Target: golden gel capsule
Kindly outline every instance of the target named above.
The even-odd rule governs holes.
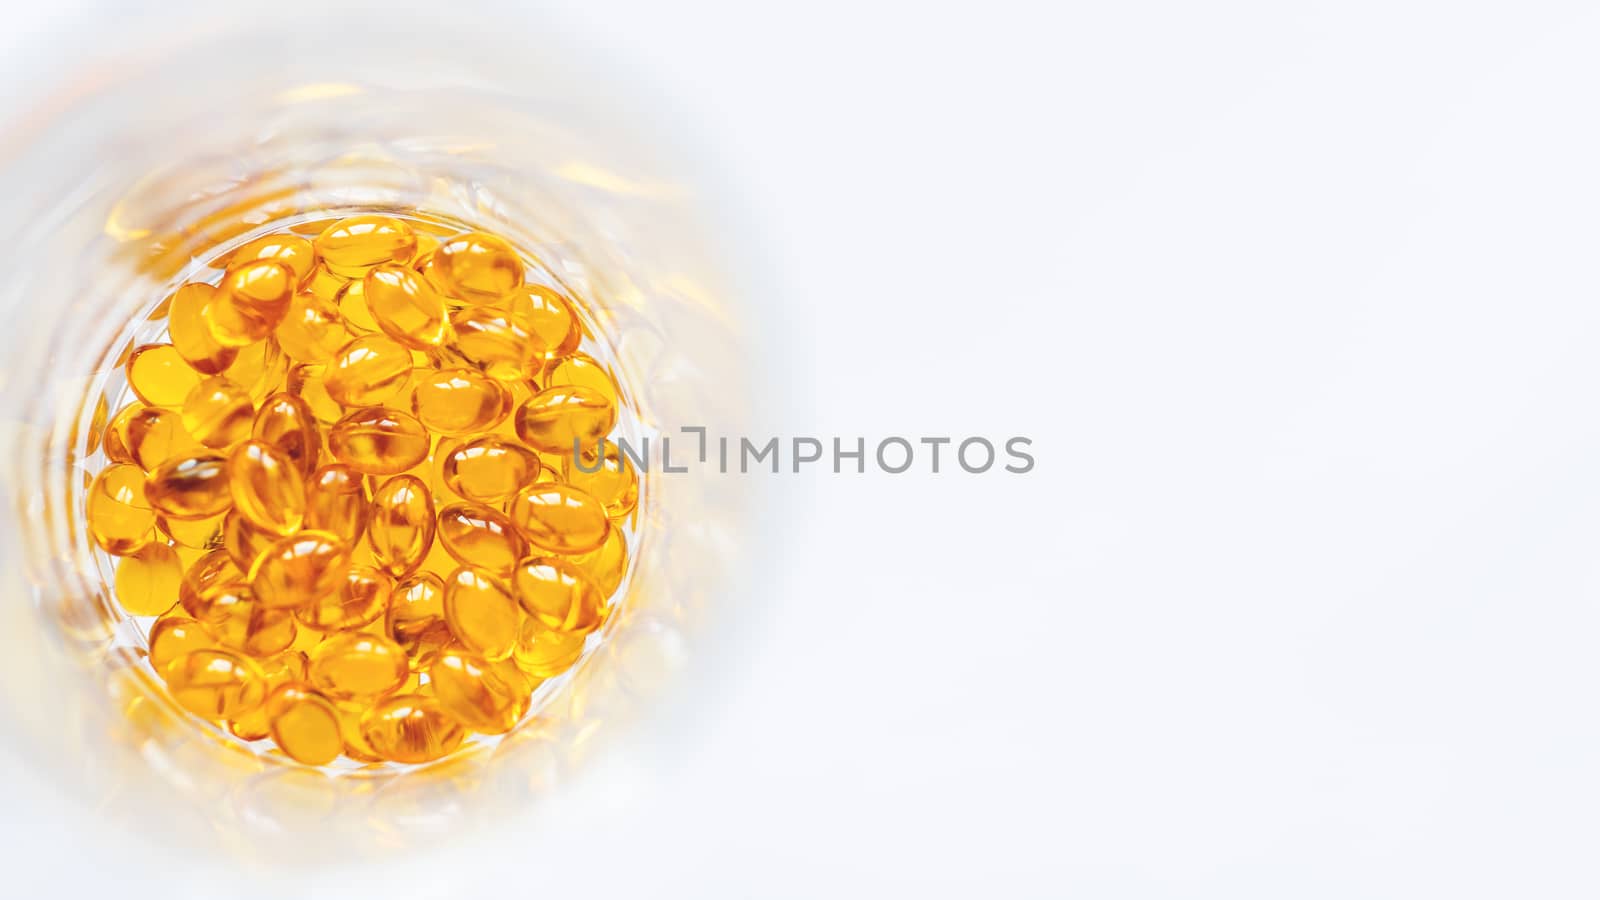
[[[238,581],[212,585],[200,593],[197,602],[186,608],[221,646],[255,657],[273,656],[288,650],[297,638],[297,626],[289,610],[267,608],[257,601],[246,584]]]
[[[220,545],[224,538],[225,515],[218,515],[202,519],[190,520],[158,518],[158,528],[172,539],[177,546],[189,550],[211,550]]]
[[[323,632],[349,631],[367,625],[383,617],[389,606],[394,581],[386,574],[370,566],[354,566],[346,573],[343,585],[336,591],[294,612],[301,625]]]
[[[311,410],[316,421],[321,425],[330,426],[345,415],[345,409],[327,393],[324,380],[326,370],[324,366],[301,365],[288,369],[284,384],[285,391],[303,400]]]
[[[111,418],[104,430],[102,447],[108,460],[114,463],[137,463],[132,451],[128,448],[125,435],[127,424],[133,417],[150,408],[145,406],[140,402],[136,401],[120,409]]]
[[[585,572],[596,585],[603,597],[610,598],[620,585],[626,573],[628,560],[627,541],[621,528],[612,527],[602,547],[588,552],[567,557],[572,563]]]
[[[553,361],[547,365],[542,384],[546,387],[570,386],[587,388],[602,395],[614,407],[622,406],[620,390],[609,370],[588,354],[577,352],[565,358]]]
[[[365,298],[364,279],[350,282],[340,288],[333,301],[338,310],[347,333],[354,337],[381,332],[378,323],[373,317]]]
[[[172,547],[152,542],[136,553],[121,560],[115,569],[113,586],[117,600],[125,611],[134,616],[159,616],[176,605],[183,570],[177,553]]]
[[[314,239],[314,247],[323,264],[334,274],[347,278],[360,278],[375,266],[388,262],[407,263],[416,252],[417,240],[413,230],[405,221],[381,215],[359,215],[335,221]]]
[[[415,764],[438,759],[454,751],[461,745],[466,733],[463,727],[445,713],[436,698],[414,694],[400,694],[381,700],[361,716],[360,729],[363,741],[382,758],[402,763]]]
[[[181,407],[191,390],[200,383],[202,376],[188,365],[171,344],[149,344],[137,348],[127,357],[126,368],[128,381],[137,396],[149,406]]]
[[[265,701],[272,739],[289,757],[307,765],[320,766],[331,762],[339,756],[344,747],[339,712],[329,697],[307,684],[290,683],[277,687]]]
[[[605,396],[589,388],[567,385],[546,388],[533,395],[518,408],[515,424],[517,434],[528,446],[543,452],[562,455],[572,455],[575,444],[592,452],[601,438],[609,434],[616,421],[617,409]]]
[[[116,416],[107,428],[107,448],[109,457],[114,443],[120,452],[126,452],[128,458],[117,461],[137,463],[146,472],[179,455],[198,451],[201,446],[186,430],[180,413],[167,409],[138,405],[128,407]]]
[[[257,665],[242,655],[221,648],[202,648],[181,656],[168,665],[165,671],[168,688],[174,699],[185,709],[207,719],[231,718],[250,711],[262,704],[265,691],[264,676]]]
[[[271,337],[242,348],[234,363],[224,374],[228,379],[244,388],[254,403],[260,403],[268,395],[278,390],[283,383],[290,367],[288,358]]]
[[[242,571],[248,571],[262,554],[280,539],[280,534],[258,527],[235,509],[229,512],[223,519],[222,544],[224,550],[235,565]]]
[[[230,254],[225,264],[219,268],[233,267],[260,260],[276,261],[288,266],[295,276],[297,286],[306,283],[310,278],[316,262],[316,254],[309,239],[291,234],[269,234],[245,243]]]
[[[454,572],[446,583],[444,605],[446,622],[462,645],[489,660],[505,659],[514,649],[520,631],[522,615],[515,598],[499,579],[487,570],[464,566]]]
[[[149,661],[156,672],[165,679],[168,666],[174,661],[195,651],[218,646],[214,638],[196,621],[188,617],[169,615],[157,620],[152,627],[149,636]]]
[[[148,474],[145,485],[145,495],[152,507],[169,518],[186,519],[203,519],[222,513],[232,502],[229,491],[225,457],[212,454],[182,456],[163,463]]]
[[[598,589],[583,571],[566,560],[549,557],[535,557],[521,561],[517,566],[513,580],[515,594],[523,609],[548,629],[563,632],[586,632],[600,625],[604,614],[604,600]]]
[[[417,272],[406,266],[392,263],[375,266],[363,279],[363,295],[372,319],[382,332],[405,346],[420,349],[435,347],[445,339],[449,328],[444,298]]]
[[[234,735],[248,741],[260,740],[270,736],[270,725],[267,709],[273,691],[286,684],[305,681],[306,654],[292,650],[274,656],[255,660],[263,671],[265,691],[268,701],[254,710],[229,720],[228,729]]]
[[[184,428],[199,443],[214,449],[228,447],[248,436],[255,412],[251,399],[246,391],[222,376],[213,376],[197,384],[187,396],[182,407],[181,417]]]
[[[330,300],[325,300],[305,291],[294,296],[283,320],[274,331],[274,336],[286,354],[298,364],[324,364],[330,361],[336,353],[350,338],[339,308]]]
[[[323,382],[329,396],[345,407],[361,407],[379,405],[400,395],[412,373],[414,359],[405,347],[384,335],[374,334],[357,337],[340,349],[324,373]]]
[[[387,637],[356,631],[350,631],[331,635],[315,647],[309,655],[308,679],[312,685],[336,700],[348,700],[360,697],[375,697],[400,687],[409,676],[409,665],[404,651]]]
[[[205,324],[212,339],[223,346],[240,347],[259,341],[268,336],[286,316],[298,285],[298,279],[290,267],[278,261],[259,260],[242,263],[228,270],[207,308]]]
[[[416,666],[426,666],[453,637],[444,618],[444,583],[439,576],[430,572],[423,572],[412,576],[399,583],[393,592],[385,623],[385,630],[389,637],[402,647]]]
[[[511,662],[490,663],[459,647],[449,647],[441,651],[428,669],[431,687],[444,711],[467,728],[486,734],[502,734],[511,730],[527,710],[531,688],[525,676]]]
[[[437,535],[445,550],[460,564],[486,569],[504,575],[509,574],[524,554],[524,544],[513,524],[505,515],[490,507],[473,503],[455,503],[439,511]]]
[[[293,608],[308,605],[337,590],[343,583],[349,560],[349,548],[335,535],[328,532],[305,531],[279,540],[258,558],[249,573],[249,581],[256,598],[270,608]]]
[[[325,302],[332,303],[337,307],[335,300],[339,292],[352,281],[329,270],[324,263],[319,262],[314,268],[312,274],[305,287],[306,292]]]
[[[534,482],[540,471],[540,462],[534,453],[518,444],[491,436],[466,442],[448,453],[442,467],[442,478],[447,488],[466,500],[498,505],[521,488]]]
[[[456,436],[476,434],[491,430],[507,418],[511,408],[511,393],[493,379],[469,369],[447,369],[421,373],[414,379],[412,393],[412,411],[430,432]]]
[[[603,544],[611,527],[603,506],[595,499],[577,489],[563,483],[543,483],[529,486],[514,495],[508,506],[508,514],[514,524],[533,547],[557,554],[577,554],[594,550]]]
[[[232,365],[238,353],[237,348],[223,345],[213,337],[207,324],[210,305],[216,293],[214,286],[201,282],[191,282],[180,287],[171,297],[168,319],[168,336],[177,353],[197,372],[209,375],[220,374]]]
[[[514,250],[501,238],[482,232],[470,232],[449,238],[434,252],[429,268],[429,275],[446,295],[469,303],[480,304],[493,302],[522,286],[525,266]]]
[[[302,475],[311,475],[316,469],[321,449],[321,439],[313,412],[305,400],[286,392],[279,392],[269,396],[256,414],[252,424],[250,437],[275,447],[291,460]]]
[[[496,306],[469,306],[455,311],[450,317],[452,336],[451,349],[462,358],[491,377],[503,381],[516,381],[524,379],[535,373],[542,364],[541,346],[537,341],[530,324],[513,310]]]
[[[363,473],[375,475],[392,475],[411,469],[427,458],[431,445],[429,434],[421,422],[409,414],[391,409],[374,407],[353,411],[333,425],[329,434],[329,449],[337,460]]]
[[[332,463],[317,470],[307,483],[307,507],[305,523],[308,528],[331,532],[337,535],[352,549],[364,533],[369,511],[370,498],[365,477],[352,468],[340,463]]]
[[[626,517],[637,505],[639,485],[638,476],[632,461],[626,458],[615,444],[607,442],[604,457],[563,457],[563,475],[566,482],[600,501],[612,519]]]
[[[389,479],[374,493],[367,528],[368,540],[380,568],[396,578],[403,578],[422,564],[432,546],[435,534],[435,510],[431,494],[421,480],[411,475],[399,475]]]
[[[138,467],[127,464],[114,464],[102,470],[91,484],[87,501],[87,521],[90,532],[97,545],[107,552],[116,555],[132,554],[149,544],[154,537],[156,514],[146,496],[145,475]]]
[[[571,355],[577,350],[583,335],[583,330],[570,302],[564,295],[544,285],[528,285],[502,303],[521,320],[533,336],[537,356],[544,361],[557,360]]]
[[[300,470],[286,454],[273,445],[252,439],[236,447],[229,456],[226,464],[228,484],[236,510],[257,527],[285,536],[295,533],[303,525],[306,506],[304,481]]]
[[[542,679],[554,677],[565,671],[578,661],[585,649],[586,633],[563,633],[550,630],[541,625],[538,620],[530,617],[524,620],[512,658],[517,667],[529,676]]]
[[[192,617],[197,617],[196,611],[200,609],[201,595],[212,586],[243,579],[243,571],[233,563],[229,554],[225,550],[219,549],[207,553],[194,562],[184,574],[178,590],[180,606]]]

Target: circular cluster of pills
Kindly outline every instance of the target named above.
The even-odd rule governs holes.
[[[618,387],[606,367],[584,350],[587,333],[569,298],[549,285],[500,236],[390,215],[361,215],[307,224],[253,239],[213,263],[220,277],[179,286],[151,318],[165,321],[165,340],[131,346],[122,360],[134,399],[107,420],[100,441],[106,460],[89,487],[86,523],[98,548],[116,557],[113,593],[127,614],[155,617],[148,634],[148,659],[179,705],[249,741],[270,739],[289,757],[306,764],[430,761],[455,750],[471,733],[504,734],[526,714],[536,686],[575,664],[591,634],[605,622],[628,561],[624,528],[638,503],[639,476],[614,449],[600,450],[623,408]]]

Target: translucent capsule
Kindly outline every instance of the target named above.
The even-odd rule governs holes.
[[[414,575],[398,584],[391,596],[390,606],[386,616],[385,630],[389,637],[402,647],[416,666],[426,666],[453,637],[444,618],[444,583],[438,575],[426,572]]]
[[[362,474],[345,464],[333,463],[318,469],[307,483],[307,508],[305,522],[307,527],[335,533],[348,545],[354,547],[365,531],[370,501],[366,480]]]
[[[596,500],[578,489],[562,483],[542,483],[524,488],[514,495],[508,506],[508,513],[513,523],[533,547],[557,554],[576,554],[591,551],[601,546],[611,528],[603,506]]]
[[[433,254],[428,274],[445,294],[465,302],[478,304],[491,303],[520,287],[523,283],[524,266],[514,249],[501,238],[482,232],[469,232],[446,239]]]
[[[431,447],[430,437],[421,422],[412,416],[397,410],[375,407],[354,411],[335,423],[329,433],[329,448],[336,459],[363,473],[377,475],[397,474],[412,468],[426,459]]]
[[[437,534],[446,551],[462,565],[475,566],[505,575],[510,573],[524,554],[524,543],[510,520],[495,509],[476,503],[455,503],[439,511]]]
[[[265,692],[269,703],[273,691],[286,684],[305,681],[306,657],[302,652],[291,650],[278,655],[256,660],[264,675]],[[268,703],[264,702],[259,708],[230,719],[227,729],[236,736],[248,741],[260,740],[270,736],[270,726],[267,710]]]
[[[177,352],[195,371],[209,375],[220,374],[232,364],[238,353],[237,348],[223,345],[213,337],[207,324],[210,305],[215,297],[216,287],[202,282],[192,282],[179,287],[170,299],[168,322],[169,339]]]
[[[469,306],[451,313],[452,349],[464,359],[491,377],[503,381],[517,381],[531,376],[542,362],[541,345],[537,343],[531,325],[513,310],[497,305],[493,306]]]
[[[300,469],[284,452],[273,445],[253,439],[236,447],[228,457],[227,472],[229,487],[237,511],[256,526],[280,535],[291,535],[303,525],[305,510],[305,488]]]
[[[563,460],[563,474],[566,482],[600,501],[612,519],[626,517],[637,506],[639,486],[638,475],[632,463],[620,451],[617,445],[607,442],[603,457],[566,456]]]
[[[145,474],[135,466],[127,464],[114,464],[103,469],[90,485],[87,501],[87,522],[91,535],[99,547],[109,553],[117,555],[132,554],[149,544],[154,537],[156,514],[146,497]]]
[[[203,519],[222,513],[232,502],[229,492],[226,458],[220,455],[207,454],[180,457],[163,463],[148,474],[145,484],[145,495],[152,507],[169,518],[186,519]]]
[[[297,235],[280,233],[262,236],[240,246],[228,256],[225,266],[238,266],[248,262],[267,260],[279,262],[289,267],[295,276],[297,285],[307,283],[316,263],[316,254],[310,241]]]
[[[134,616],[159,616],[176,605],[183,569],[177,553],[171,546],[152,542],[135,553],[120,560],[115,570],[113,584],[117,600],[125,611]]]
[[[486,734],[504,734],[514,727],[528,708],[531,685],[518,668],[509,661],[491,663],[459,647],[448,647],[440,652],[428,669],[430,685],[442,708],[453,718],[468,728]]]
[[[155,671],[164,678],[168,667],[172,662],[197,650],[216,647],[216,641],[199,623],[189,617],[168,615],[157,620],[150,630],[148,658]]]
[[[296,362],[304,364],[324,364],[331,360],[335,354],[350,338],[338,306],[309,292],[302,292],[294,297],[284,318],[274,331],[274,336],[286,354]]]
[[[627,571],[628,554],[625,536],[621,528],[612,527],[605,541],[598,549],[566,557],[583,572],[595,583],[603,598],[610,598],[620,585]]]
[[[586,388],[601,395],[614,407],[621,406],[621,394],[615,380],[606,367],[587,354],[579,352],[564,358],[552,361],[546,368],[543,380],[544,387],[570,386]]]
[[[421,480],[411,475],[398,475],[388,480],[374,493],[367,530],[369,543],[381,569],[397,578],[403,578],[422,564],[432,546],[435,534],[435,510],[431,494]]]
[[[231,718],[250,711],[261,705],[265,692],[264,676],[256,664],[240,654],[220,648],[201,648],[179,657],[166,667],[165,674],[170,695],[185,709],[207,719]]]
[[[273,339],[267,338],[242,349],[235,361],[224,374],[231,381],[245,389],[253,403],[260,403],[266,396],[279,390],[289,370],[289,360]]]
[[[363,739],[370,748],[381,757],[397,762],[413,764],[428,762],[445,756],[460,746],[466,733],[462,726],[444,712],[436,698],[415,694],[399,694],[380,701],[361,716],[360,728]]]
[[[543,360],[557,360],[571,355],[577,350],[583,335],[583,329],[570,301],[558,291],[543,285],[528,285],[502,303],[525,324],[533,337],[537,356]]]
[[[465,566],[455,571],[446,583],[444,606],[446,619],[451,631],[463,646],[490,660],[505,659],[515,647],[523,616],[513,595],[494,574],[486,570]]]
[[[186,430],[180,413],[168,409],[136,405],[123,409],[107,427],[107,452],[111,456],[113,447],[117,448],[117,456],[127,455],[117,461],[136,463],[147,471],[181,454],[197,451],[201,446]]]
[[[281,535],[257,526],[235,509],[226,514],[223,521],[222,544],[224,550],[235,565],[242,571],[248,571],[262,554],[280,539]]]
[[[127,357],[126,370],[129,383],[137,396],[148,405],[177,408],[182,406],[189,393],[202,380],[202,376],[189,365],[171,344],[150,344],[138,347]]]
[[[540,679],[555,677],[568,669],[580,659],[586,643],[586,633],[561,633],[546,628],[532,617],[525,619],[521,627],[512,658],[517,667],[527,675]]]
[[[291,460],[302,474],[309,475],[315,471],[320,453],[321,441],[314,415],[309,405],[301,398],[285,392],[269,395],[256,414],[252,424],[251,435],[254,439],[275,447]]]
[[[243,571],[233,563],[229,554],[224,550],[219,549],[207,553],[194,562],[184,574],[178,590],[180,606],[194,618],[200,609],[201,595],[213,586],[242,579]]]
[[[289,683],[276,688],[265,701],[272,739],[289,757],[307,765],[319,766],[332,762],[344,749],[339,710],[328,696],[305,684]]]
[[[127,423],[144,411],[150,408],[137,401],[117,411],[111,418],[104,430],[102,442],[102,447],[108,460],[115,463],[133,464],[137,462],[132,452],[127,445],[126,433]],[[173,419],[177,423],[181,426],[181,421]]]
[[[305,531],[278,541],[257,559],[249,573],[249,580],[256,598],[270,608],[291,608],[305,606],[339,589],[342,584],[349,561],[349,547],[334,534],[320,531]]]
[[[422,373],[412,382],[412,411],[430,432],[452,435],[469,435],[491,430],[508,417],[511,407],[511,393],[493,379],[469,369],[449,369]]]
[[[336,221],[315,238],[313,243],[317,254],[330,271],[345,278],[358,278],[374,267],[387,262],[406,263],[414,256],[417,244],[414,230],[405,221],[381,215],[359,215]]]
[[[158,527],[180,547],[193,550],[210,550],[220,545],[224,538],[225,514],[206,518],[189,520],[158,518]]]
[[[395,264],[383,264],[372,269],[364,278],[363,291],[366,304],[373,320],[381,331],[396,341],[409,347],[424,349],[439,345],[448,334],[449,328],[444,298],[416,271],[406,266]]]
[[[338,309],[346,331],[353,337],[378,333],[380,329],[365,299],[364,279],[350,282],[341,288],[334,298],[334,303]]]
[[[324,379],[326,368],[322,366],[300,365],[288,370],[284,384],[285,391],[303,400],[319,424],[326,426],[332,425],[345,415],[345,409],[327,393]]]
[[[584,448],[596,448],[600,439],[608,435],[616,421],[617,409],[605,396],[589,388],[567,385],[545,388],[519,406],[515,422],[516,433],[530,447],[547,453],[570,455],[575,445]]]
[[[314,268],[312,274],[305,287],[305,291],[320,300],[332,304],[337,308],[336,298],[338,294],[346,285],[350,283],[350,279],[336,274],[327,268],[325,264],[319,262]]]
[[[351,631],[330,635],[309,653],[308,679],[312,685],[336,700],[348,700],[360,697],[374,697],[396,689],[405,682],[409,674],[409,665],[403,649],[386,637],[358,631]]]
[[[451,450],[445,458],[442,468],[442,478],[447,488],[465,499],[487,504],[499,504],[523,487],[534,482],[540,471],[540,464],[537,455],[518,444],[492,437],[485,437],[470,441]]]
[[[404,346],[385,336],[376,334],[356,337],[339,350],[324,374],[324,385],[332,398],[344,407],[359,407],[379,405],[400,395],[412,373],[413,361],[411,354]]]
[[[289,649],[297,638],[297,625],[289,610],[269,608],[260,603],[253,595],[248,585],[237,581],[209,585],[186,609],[216,640],[219,645],[255,657],[273,656]]]
[[[367,625],[383,617],[389,606],[394,583],[387,574],[369,566],[354,566],[346,573],[343,585],[336,591],[294,612],[301,625],[323,632],[349,631]]]
[[[255,413],[249,394],[223,376],[213,376],[197,384],[190,392],[183,403],[181,416],[184,428],[199,443],[212,448],[228,447],[248,436]]]
[[[517,600],[525,611],[551,630],[563,632],[586,632],[602,624],[604,612],[604,600],[598,589],[583,571],[566,560],[549,557],[536,557],[523,560],[517,566],[512,581]]]
[[[268,336],[287,315],[299,281],[293,270],[283,263],[269,260],[243,262],[228,270],[207,307],[205,324],[212,339],[223,346],[240,347],[259,341]]]

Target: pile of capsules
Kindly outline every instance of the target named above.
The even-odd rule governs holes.
[[[109,418],[101,440],[107,461],[89,486],[86,517],[92,539],[116,559],[113,592],[126,613],[155,618],[149,629],[148,659],[179,705],[248,741],[268,740],[300,763],[422,763],[452,752],[473,734],[505,734],[526,714],[535,688],[577,662],[589,634],[605,622],[628,561],[623,529],[638,505],[639,477],[604,439],[617,423],[622,398],[608,370],[582,349],[588,336],[568,296],[534,280],[539,273],[499,236],[396,215],[359,215],[305,224],[252,240],[212,263],[220,278],[183,284],[151,316],[165,321],[165,342],[130,345],[122,361],[135,400]]]

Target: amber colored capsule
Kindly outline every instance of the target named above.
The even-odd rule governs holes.
[[[332,304],[337,308],[336,298],[340,290],[352,281],[348,278],[335,274],[323,263],[319,262],[314,268],[311,276],[306,283],[304,290],[321,301]]]
[[[508,575],[525,553],[523,540],[507,517],[491,507],[474,503],[455,503],[439,511],[437,535],[445,550],[462,565],[473,566]]]
[[[321,441],[313,412],[306,400],[286,392],[279,392],[268,397],[257,412],[252,424],[251,435],[254,439],[276,447],[305,475],[311,475],[316,469],[320,453]]]
[[[108,460],[114,463],[135,464],[137,461],[127,444],[126,433],[127,424],[136,416],[149,408],[138,402],[133,402],[119,410],[111,418],[104,430],[101,446]]]
[[[290,368],[286,374],[284,385],[285,392],[302,399],[311,410],[316,421],[323,426],[332,425],[345,415],[345,409],[327,393],[324,381],[326,366],[301,365]]]
[[[416,271],[406,266],[392,263],[377,266],[367,273],[363,282],[363,296],[373,321],[387,335],[402,344],[412,348],[425,349],[439,345],[450,331],[444,298]]]
[[[102,470],[90,485],[87,501],[87,521],[90,533],[97,545],[107,552],[116,555],[132,554],[149,544],[154,537],[156,514],[147,498],[144,472],[130,464],[113,464]]]
[[[585,632],[593,629],[603,622],[604,600],[597,587],[582,570],[565,560],[552,557],[531,557],[518,563],[512,581],[517,600],[528,614],[538,619],[547,629],[564,632]]]
[[[597,549],[605,540],[611,527],[603,506],[596,500],[578,489],[562,483],[541,483],[524,488],[514,495],[508,506],[508,513],[513,523],[532,546],[556,554],[577,554]]]
[[[269,702],[273,691],[286,684],[304,681],[306,668],[306,654],[295,650],[291,650],[271,657],[255,659],[263,672],[267,698]],[[267,709],[268,704],[264,702],[261,707],[228,720],[228,730],[234,735],[248,741],[260,740],[270,736],[270,725]]]
[[[199,519],[214,516],[226,510],[231,502],[226,467],[226,458],[220,455],[206,454],[185,456],[169,460],[151,471],[146,478],[145,495],[152,507],[167,517],[182,519]]]
[[[406,263],[414,256],[417,244],[415,232],[405,221],[381,215],[359,215],[336,221],[315,238],[313,244],[318,255],[330,271],[345,278],[360,278],[375,266],[389,262]]]
[[[181,416],[184,427],[195,440],[210,448],[224,448],[248,437],[255,412],[250,396],[241,388],[222,376],[213,376],[199,383],[190,392],[183,403]]]
[[[621,528],[612,527],[604,543],[597,549],[568,557],[571,562],[587,574],[596,585],[603,597],[610,598],[620,585],[627,571],[628,553],[625,535]]]
[[[260,403],[264,398],[280,389],[290,368],[288,359],[275,340],[270,337],[242,349],[235,361],[224,374],[231,381],[245,389],[253,403]]]
[[[270,608],[292,608],[310,604],[335,591],[342,585],[349,560],[349,547],[334,534],[320,531],[304,531],[278,541],[257,559],[249,572],[249,581],[256,598]]]
[[[348,631],[329,636],[309,653],[308,679],[313,686],[337,700],[347,700],[359,697],[374,697],[396,689],[405,682],[409,674],[409,666],[404,650],[387,637],[359,631]]]
[[[614,407],[621,406],[621,392],[614,378],[608,369],[586,353],[578,352],[564,358],[551,361],[545,371],[542,383],[544,387],[569,386],[587,388],[602,395]]]
[[[347,545],[354,547],[365,531],[370,500],[365,477],[354,469],[341,463],[332,463],[317,470],[308,481],[306,489],[307,505],[305,524],[309,528],[332,532],[344,540]]]
[[[180,287],[171,297],[168,321],[168,336],[177,353],[196,371],[208,375],[220,374],[232,365],[238,353],[238,348],[223,345],[213,337],[207,324],[210,306],[215,296],[216,287],[202,282],[191,282]]]
[[[197,617],[197,610],[201,609],[201,595],[214,586],[243,579],[243,570],[234,564],[229,554],[225,550],[219,549],[207,553],[194,562],[184,574],[178,589],[179,603],[191,617]]]
[[[431,548],[435,534],[435,509],[430,492],[420,479],[411,475],[398,475],[387,480],[373,495],[367,530],[368,540],[380,568],[396,578],[403,578],[420,566]]]
[[[381,700],[361,716],[360,729],[364,742],[383,758],[401,763],[416,764],[438,759],[454,751],[461,745],[466,733],[462,726],[444,712],[436,698],[414,694],[399,694]]]
[[[454,448],[445,458],[441,471],[444,483],[449,489],[465,499],[487,504],[499,504],[521,488],[534,482],[540,472],[540,462],[534,453],[518,444],[492,437],[473,440]]]
[[[639,479],[632,462],[621,453],[617,445],[607,442],[604,457],[567,456],[563,458],[563,474],[566,482],[600,501],[612,519],[626,517],[638,505]]]
[[[431,432],[457,436],[481,433],[492,429],[504,420],[511,410],[511,393],[496,381],[480,373],[467,369],[449,369],[422,373],[413,382],[411,408],[415,415]]]
[[[530,284],[501,303],[516,315],[532,334],[537,356],[543,360],[557,360],[571,355],[577,350],[583,335],[583,329],[570,300],[557,291],[544,285]]]
[[[336,293],[333,302],[338,309],[346,331],[353,337],[377,333],[381,330],[365,299],[364,278],[347,283]]]
[[[256,657],[274,656],[289,649],[297,638],[297,626],[290,610],[269,608],[259,602],[245,583],[234,581],[211,585],[200,593],[196,602],[185,608],[222,646]]]
[[[390,606],[386,615],[385,630],[389,637],[402,647],[415,665],[425,666],[453,637],[444,618],[444,583],[440,577],[430,572],[423,572],[412,576],[397,584],[391,596]]]
[[[137,348],[127,357],[126,368],[128,381],[137,396],[149,406],[181,407],[191,390],[202,380],[202,376],[189,365],[171,344],[148,344]]]
[[[168,536],[180,547],[191,550],[210,550],[220,546],[224,538],[224,527],[226,514],[191,520],[158,518],[157,524],[159,529]]]
[[[259,260],[271,260],[285,264],[294,272],[297,286],[309,280],[317,260],[311,242],[305,238],[292,234],[277,233],[265,235],[243,244],[229,255],[225,264],[219,268],[232,267]]]
[[[524,277],[524,264],[513,248],[501,238],[482,232],[469,232],[446,239],[433,254],[428,274],[445,294],[465,302],[477,304],[491,303],[520,287]]]
[[[242,571],[247,571],[262,554],[280,539],[281,535],[257,526],[235,509],[224,515],[222,531],[222,547],[234,564]]]
[[[236,510],[256,526],[280,535],[290,535],[299,529],[304,521],[306,505],[304,480],[300,470],[285,452],[270,444],[252,439],[236,447],[229,456],[226,464],[228,484]]]
[[[309,685],[291,683],[278,686],[265,701],[272,739],[287,755],[299,762],[314,766],[325,765],[338,757],[344,748],[339,711],[329,697]]]
[[[404,346],[383,335],[374,334],[357,337],[340,349],[324,373],[323,379],[328,395],[345,407],[359,407],[379,405],[398,396],[405,387],[413,369],[413,357]]]
[[[377,475],[391,475],[406,471],[426,459],[431,448],[430,436],[422,423],[412,416],[397,410],[374,407],[353,411],[333,425],[329,433],[329,449],[336,459],[363,473]]]
[[[512,658],[517,667],[530,676],[543,679],[557,676],[572,666],[582,655],[586,640],[586,633],[561,633],[546,628],[536,619],[531,617],[524,620]]]
[[[394,583],[390,576],[370,566],[355,566],[349,569],[340,588],[305,607],[297,609],[294,615],[302,625],[323,632],[349,631],[367,625],[383,617],[389,606]]]
[[[157,620],[151,628],[148,641],[148,658],[155,671],[164,678],[168,667],[172,662],[194,651],[218,646],[216,640],[197,621],[183,616],[167,615]]]
[[[163,544],[151,543],[135,553],[122,559],[116,566],[113,584],[116,598],[124,610],[133,616],[160,616],[176,604],[183,571],[177,552],[171,547]]]
[[[452,313],[450,317],[452,336],[451,349],[462,358],[491,377],[503,381],[516,381],[529,377],[541,367],[543,360],[541,349],[530,324],[513,309],[498,304],[491,306],[467,306]]]
[[[226,272],[207,308],[206,323],[210,336],[222,346],[242,347],[268,337],[287,314],[299,282],[294,270],[280,261],[256,260],[240,263]]]
[[[462,645],[490,660],[505,659],[514,649],[521,624],[522,614],[511,592],[491,571],[464,566],[454,572],[446,583],[444,605],[446,622]]]
[[[207,719],[231,718],[254,709],[263,702],[265,691],[264,677],[259,667],[247,657],[222,648],[201,648],[175,659],[165,669],[167,686],[174,699],[187,710]]]
[[[201,446],[186,430],[180,413],[170,409],[133,405],[119,412],[107,427],[107,451],[110,456],[114,445],[117,449],[116,461],[136,463],[147,471],[180,454],[197,451]],[[125,453],[127,458],[119,458]]]
[[[467,728],[486,734],[503,734],[514,727],[528,708],[531,687],[525,675],[509,660],[491,663],[459,647],[452,646],[442,650],[428,668],[430,685],[444,711]]]
[[[543,390],[533,395],[518,408],[515,423],[516,432],[525,443],[537,450],[554,454],[572,454],[575,447],[592,449],[610,432],[616,421],[617,409],[606,397],[591,389],[577,386],[561,385]]]
[[[294,297],[284,318],[274,331],[274,336],[286,354],[298,364],[326,364],[350,338],[338,306],[309,292],[301,292]]]

